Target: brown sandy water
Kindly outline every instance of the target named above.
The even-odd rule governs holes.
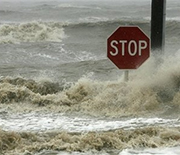
[[[120,25],[138,25],[146,34],[150,36],[150,1],[140,0],[116,0],[110,0],[105,2],[95,1],[75,1],[59,0],[55,1],[37,0],[19,1],[21,0],[1,0],[0,11],[0,155],[121,155],[180,155],[180,123],[179,119],[180,103],[180,71],[179,50],[180,32],[179,12],[180,4],[178,0],[167,1],[166,41],[164,57],[157,59],[153,59],[153,56],[147,61],[136,71],[130,71],[129,82],[125,83],[123,80],[123,71],[119,71],[106,57],[106,38]]]
[[[128,83],[124,83],[121,79],[116,81],[108,81],[102,82],[83,78],[74,83],[68,85],[56,83],[46,80],[37,80],[22,78],[2,77],[0,81],[0,98],[1,120],[0,149],[1,153],[9,155],[24,154],[53,154],[68,153],[77,154],[82,152],[92,154],[119,154],[128,149],[133,149],[158,148],[169,148],[179,146],[180,133],[179,124],[180,126],[179,117],[179,71],[173,66],[169,73],[163,74],[163,67],[159,69],[159,74],[154,73],[152,78],[141,80],[138,77],[144,73],[143,69],[139,70],[139,74],[131,73],[131,79]],[[153,149],[149,152],[153,153]]]
[[[179,145],[180,133],[179,128],[174,128],[150,127],[146,127],[142,129],[128,130],[122,130],[122,129],[103,132],[74,133],[60,132],[33,133],[27,132],[11,132],[0,130],[0,142],[1,146],[0,149],[1,153],[12,155],[21,154],[34,154],[40,152],[44,150],[49,150],[53,151],[57,153],[62,151],[73,152],[77,151],[78,152],[87,152],[90,150],[95,152],[102,151],[115,153],[124,149],[147,148],[153,148],[170,147]]]

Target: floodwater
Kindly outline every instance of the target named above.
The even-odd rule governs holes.
[[[180,73],[180,47],[179,43],[180,39],[180,20],[179,16],[180,2],[176,0],[168,1],[167,6],[166,31],[166,42],[164,56],[157,59],[152,52],[150,57],[138,70],[131,70],[128,83],[123,81],[123,71],[118,69],[107,57],[106,47],[107,39],[118,26],[134,25],[139,26],[150,37],[150,26],[151,0],[105,1],[76,1],[54,0],[50,1],[44,0],[2,0],[0,3],[0,154],[7,155],[167,155],[179,155],[180,153]]]

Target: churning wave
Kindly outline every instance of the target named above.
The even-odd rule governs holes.
[[[8,24],[10,23],[2,24],[0,26],[0,43],[10,43],[31,42],[45,42],[43,41],[61,42],[63,38],[67,37],[66,36],[64,30],[65,28],[76,29],[81,29],[91,27],[101,27],[101,29],[104,29],[112,27],[112,26],[117,28],[121,25],[136,25],[142,28],[146,33],[150,33],[150,21],[148,20],[135,19],[135,20],[130,19],[126,18],[120,20],[118,19],[111,19],[96,17],[89,17],[85,18],[79,19],[79,22],[64,22],[66,23],[58,22],[46,22],[36,21],[25,23],[14,23]],[[166,29],[168,37],[180,37],[180,32],[178,31],[180,27],[179,21],[175,20],[171,19],[173,20],[168,20],[166,26],[167,24]]]
[[[48,41],[61,42],[65,35],[64,31],[62,27],[62,24],[58,23],[53,23],[55,22],[50,23],[40,22],[35,21],[35,22],[24,23],[16,24],[1,24],[0,27],[0,43],[11,43],[30,42],[42,42]]]
[[[160,66],[158,70],[151,72],[152,68],[156,68],[152,62],[147,69],[146,64],[136,72],[132,72],[130,78],[131,79],[128,83],[124,83],[122,80],[108,81],[91,80],[91,79],[85,77],[81,78],[75,83],[57,83],[46,81],[37,81],[30,79],[20,78],[2,77],[0,81],[0,100],[1,104],[7,104],[11,103],[15,111],[17,103],[23,103],[26,105],[35,105],[41,107],[54,107],[55,111],[71,113],[77,113],[94,116],[118,117],[125,116],[150,116],[152,115],[163,116],[167,114],[175,115],[179,116],[178,110],[180,110],[180,106],[179,102],[180,94],[179,90],[180,86],[180,77],[179,66],[176,60],[171,58],[171,61],[169,56],[165,63]],[[26,106],[24,106],[25,110]]]
[[[40,155],[48,153],[53,154],[57,154],[62,151],[73,152],[77,151],[80,152],[84,152],[88,154],[92,155],[93,154],[106,154],[106,149],[108,153],[115,151],[117,155],[119,150],[120,151],[124,149],[146,148],[171,147],[179,145],[180,133],[178,128],[149,127],[146,127],[142,129],[128,130],[121,130],[123,129],[101,132],[76,133],[58,132],[39,133],[21,132],[12,132],[0,130],[0,153],[7,155],[27,154],[30,155],[36,154]],[[93,150],[90,154],[86,152]]]
[[[164,59],[164,62],[157,67],[152,58],[135,72],[131,72],[130,77],[130,81],[125,83],[121,79],[112,81],[104,81],[94,80],[84,77],[73,83],[61,83],[45,80],[38,80],[28,79],[21,77],[1,77],[0,82],[0,114],[15,112],[44,112],[63,113],[76,116],[81,115],[95,116],[106,118],[120,119],[124,116],[132,118],[133,117],[152,117],[156,116],[169,117],[174,117],[179,123],[180,97],[180,75],[179,52],[175,56]],[[171,127],[157,126],[153,124],[147,127],[124,130],[125,129],[113,129],[106,131],[75,132],[61,131],[58,130],[54,131],[34,133],[30,132],[14,131],[15,132],[0,130],[0,153],[5,155],[24,154],[37,154],[39,155],[49,151],[57,155],[59,151],[65,151],[72,152],[76,151],[81,152],[95,151],[95,154],[101,152],[104,154],[108,151],[113,150],[120,151],[124,149],[174,147],[179,145],[180,135],[180,128],[172,125]]]
[[[120,20],[110,20],[98,17],[88,17],[83,19],[78,19],[81,21],[79,22],[74,22],[72,23],[68,22],[64,23],[60,22],[48,22],[36,21],[24,23],[12,23],[0,24],[0,43],[11,43],[32,42],[61,42],[63,38],[67,37],[66,36],[64,30],[67,27],[73,30],[77,28],[81,29],[89,27],[108,27],[113,24],[114,25],[124,24],[125,23],[141,25],[145,24],[145,28],[148,23],[144,23],[132,21],[124,20],[118,21]]]

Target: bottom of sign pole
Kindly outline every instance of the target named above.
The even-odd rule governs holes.
[[[124,80],[126,83],[129,79],[129,72],[130,71],[126,70],[124,72]]]

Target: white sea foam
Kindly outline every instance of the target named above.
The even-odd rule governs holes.
[[[148,149],[138,150],[126,149],[119,153],[119,155],[179,155],[180,153],[180,147],[174,147],[170,148],[164,148]]]
[[[102,9],[99,7],[93,7],[82,5],[76,5],[68,3],[62,3],[64,4],[60,4],[55,8],[59,7],[57,8],[71,8],[84,9]]]
[[[109,18],[105,17],[100,17],[92,16],[88,16],[90,17],[80,18],[79,17],[79,21],[82,22],[89,22],[87,23],[91,22],[89,23],[103,22],[110,20]],[[111,20],[112,20],[112,19],[111,18]]]
[[[46,114],[28,113],[30,114],[25,114],[17,115],[15,114],[4,118],[0,118],[0,126],[2,129],[16,131],[39,131],[58,130],[72,132],[79,132],[100,131],[105,131],[117,129],[126,129],[124,130],[132,129],[141,128],[139,127],[158,126],[178,127],[180,126],[180,122],[178,119],[174,119],[152,118],[134,118],[123,120],[115,120],[93,119],[87,118],[73,117],[69,117],[58,114]]]

